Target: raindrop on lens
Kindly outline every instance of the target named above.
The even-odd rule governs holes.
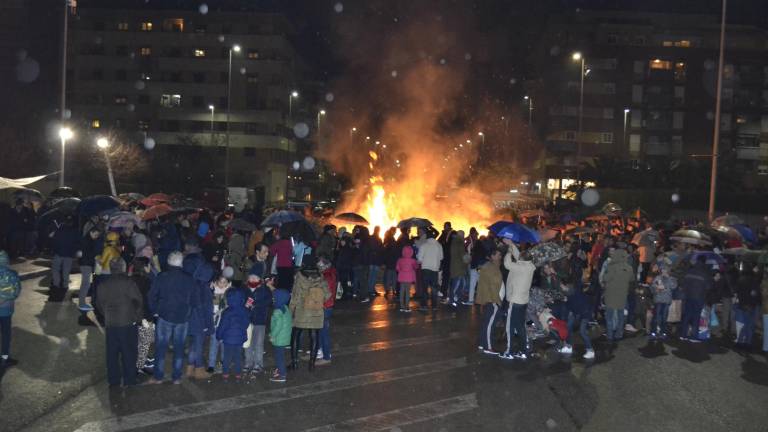
[[[204,3],[200,5],[198,9],[200,13],[204,15],[208,13],[208,5]]]
[[[671,196],[671,200],[674,204],[675,203],[679,202],[680,198],[680,195],[677,193],[673,193]]]
[[[332,102],[334,99],[334,94],[329,92],[330,93],[326,93],[325,98],[326,101],[328,102]]]
[[[440,63],[441,65],[445,65],[446,63],[446,61],[443,57],[441,60],[440,58]]]
[[[708,111],[706,114],[706,118],[709,120],[713,120],[714,119],[714,115],[712,111]]]
[[[582,192],[581,196],[581,200],[583,204],[590,207],[596,205],[599,201],[600,197],[598,192],[595,189],[589,188]]]
[[[155,147],[156,143],[154,139],[151,137],[147,137],[144,142],[144,145],[145,149],[150,150],[151,150]]]
[[[71,110],[69,109],[65,109],[64,112],[64,116],[62,116],[66,119],[70,119],[72,114]]]
[[[471,54],[467,52],[466,54],[465,52],[464,59],[468,61],[472,59],[472,55]]]
[[[135,82],[134,86],[136,90],[143,90],[145,87],[145,82],[141,80],[139,80]]]
[[[241,67],[240,70],[240,74],[244,74],[246,73],[246,69],[245,67]]]
[[[391,72],[391,76],[394,78],[396,78],[398,74],[397,70],[392,70]]]
[[[296,171],[298,171],[300,169],[301,165],[299,161],[294,161],[292,165],[292,169]]]
[[[35,60],[26,56],[25,53],[24,59],[19,62],[16,66],[16,77],[19,82],[26,83],[30,83],[35,81],[39,77],[40,71],[40,67],[39,63]]]
[[[133,112],[135,109],[135,105],[133,104],[128,104],[126,107],[126,108],[129,112]]]
[[[341,2],[337,2],[334,6],[334,9],[336,13],[340,13],[343,12],[344,7],[342,3]]]
[[[309,132],[309,128],[307,124],[302,122],[301,122],[294,124],[293,131],[296,137],[300,138],[304,138],[308,136]]]
[[[302,168],[306,170],[311,170],[315,168],[316,162],[314,158],[310,156],[307,156],[302,162]]]
[[[224,35],[219,35],[218,37],[218,41],[220,42],[224,42],[225,40],[225,39]]]
[[[517,82],[515,78],[511,78],[509,81],[509,83],[514,85]]]

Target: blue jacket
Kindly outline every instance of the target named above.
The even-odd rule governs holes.
[[[247,285],[244,289],[247,296],[246,300],[249,298],[253,299],[253,304],[250,310],[250,322],[254,325],[266,325],[267,320],[268,310],[272,303],[272,294],[269,288],[264,284],[263,284],[254,290],[251,290]]]
[[[21,282],[17,272],[11,269],[8,256],[4,251],[0,251],[0,289],[7,290],[6,294],[14,299],[9,299],[4,301],[0,298],[0,317],[7,317],[12,315],[14,311],[15,298],[17,298],[21,289]]]
[[[216,331],[216,338],[227,345],[242,345],[247,339],[247,330],[250,322],[249,317],[249,313],[245,305],[245,300],[242,290],[230,288],[226,293],[227,306],[222,314],[220,323]]]
[[[188,333],[195,336],[204,335],[209,335],[213,333],[213,295],[209,285],[214,276],[214,270],[205,260],[201,254],[197,253],[188,255],[184,259],[182,269],[188,274],[193,277],[196,283],[194,294],[197,296],[197,306],[192,308],[189,320],[189,326]]]
[[[568,297],[566,305],[567,305],[568,310],[579,316],[583,319],[587,319],[591,318],[593,308],[589,297],[585,293],[581,292],[576,292]]]
[[[176,324],[182,324],[189,321],[192,309],[198,305],[198,298],[196,294],[197,282],[180,268],[170,266],[169,269],[158,274],[153,281],[148,298],[149,308],[153,315],[157,315],[164,320]]]
[[[79,248],[80,237],[77,228],[70,226],[63,226],[56,231],[52,239],[52,250],[54,254],[63,257],[67,257],[74,258]]]
[[[266,261],[262,262],[263,261],[255,261],[249,270],[249,275],[254,275],[258,276],[262,279],[264,279],[267,273]]]

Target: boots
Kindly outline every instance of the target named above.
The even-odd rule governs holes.
[[[210,379],[211,375],[207,372],[205,367],[199,367],[194,369],[194,378],[200,380],[206,380]]]
[[[186,371],[184,375],[188,378],[194,379],[196,378],[195,374],[195,370],[194,366],[190,365],[187,365],[186,367]]]

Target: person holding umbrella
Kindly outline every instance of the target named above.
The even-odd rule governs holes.
[[[79,243],[80,241],[78,232],[74,225],[74,218],[70,216],[65,219],[50,236],[52,240],[52,248],[54,256],[52,262],[52,280],[48,300],[50,302],[62,302],[69,288],[69,278],[73,262],[79,249]]]
[[[525,324],[526,310],[528,305],[533,275],[536,269],[534,263],[524,258],[510,238],[503,238],[502,242],[509,248],[504,258],[504,267],[509,271],[506,282],[506,299],[509,304],[506,323],[507,345],[506,351],[499,356],[504,359],[527,359],[529,349]],[[519,339],[518,349],[513,351],[515,338]]]
[[[85,302],[88,297],[95,266],[96,256],[100,255],[103,247],[103,243],[101,239],[101,231],[97,226],[93,226],[83,238],[81,242],[81,251],[79,261],[81,279],[78,308],[82,311],[88,312],[94,308]]]

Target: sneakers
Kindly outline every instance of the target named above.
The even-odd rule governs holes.
[[[484,349],[482,350],[483,354],[492,355],[499,355],[500,357],[500,353],[497,352],[492,350],[493,349]]]
[[[635,333],[638,332],[638,328],[637,330],[632,324],[626,324],[624,328],[624,330],[631,333]]]
[[[458,307],[458,303],[454,301],[450,303],[450,305],[451,307],[456,308]]]
[[[594,350],[590,349],[588,350],[587,350],[583,356],[584,359],[586,359],[590,360],[595,358],[595,354]]]
[[[656,340],[657,338],[657,334],[655,332],[651,332],[648,337],[650,341],[651,340]]]
[[[93,306],[89,304],[85,303],[86,304],[79,305],[78,308],[81,312],[89,312],[94,310]]]
[[[371,301],[370,298],[367,298],[360,300],[360,303],[369,303]]]
[[[272,382],[281,383],[285,383],[286,381],[286,377],[284,376],[279,375],[275,375],[270,378],[271,383]]]
[[[182,380],[181,379],[177,379],[172,381],[172,384],[176,385],[180,385],[182,382]]]
[[[512,360],[516,357],[511,353],[507,352],[503,353],[501,353],[500,352],[499,357],[506,360]]]
[[[513,355],[515,359],[524,360],[525,360],[529,357],[528,356],[526,353],[522,352],[518,352]]]
[[[567,354],[572,354],[573,350],[571,346],[567,345],[565,345],[563,346],[557,350],[559,353],[569,355]]]
[[[206,370],[206,372],[210,374],[214,374],[215,371],[214,367],[208,367]]]
[[[229,381],[229,374],[222,374],[222,379],[225,383]]]
[[[474,304],[474,302],[469,301],[466,301],[462,302],[462,305],[469,306],[473,306]]]

